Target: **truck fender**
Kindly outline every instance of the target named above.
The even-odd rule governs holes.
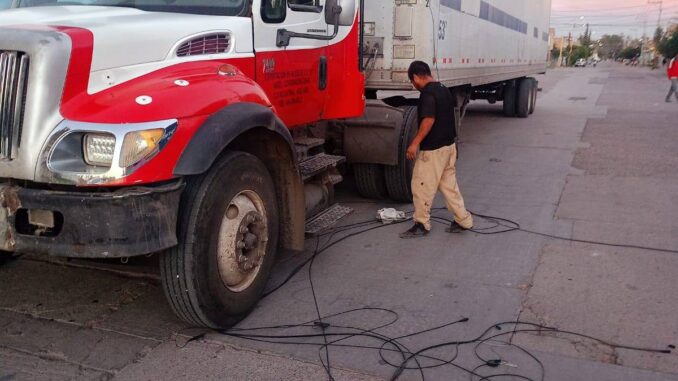
[[[280,212],[280,248],[299,252],[304,249],[305,210],[304,187],[298,168],[296,152],[291,134],[281,120],[276,116],[271,108],[254,103],[237,103],[225,107],[208,118],[197,131],[182,153],[173,171],[176,176],[198,175],[206,172],[223,152],[228,148],[250,153],[258,157],[268,169],[274,181]]]
[[[251,129],[263,127],[278,134],[288,143],[290,150],[294,153],[294,144],[290,132],[270,108],[254,103],[237,103],[225,107],[208,118],[197,131],[183,151],[173,171],[176,176],[197,175],[206,172],[226,147],[239,136]],[[297,166],[296,155],[293,155],[295,168]]]

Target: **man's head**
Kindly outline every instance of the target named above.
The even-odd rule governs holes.
[[[428,64],[424,62],[420,61],[413,61],[408,70],[408,75],[409,79],[413,85],[417,90],[421,90],[429,83],[433,80],[431,70]]]

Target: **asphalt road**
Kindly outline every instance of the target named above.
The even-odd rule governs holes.
[[[402,241],[396,237],[407,225],[386,226],[341,241],[317,256],[311,272],[319,313],[326,317],[328,341],[338,340],[328,348],[332,377],[337,380],[389,379],[402,359],[398,352],[377,350],[385,342],[373,336],[395,338],[412,352],[440,344],[440,348],[424,352],[419,362],[426,380],[476,380],[466,370],[482,375],[515,374],[494,380],[678,380],[678,355],[631,350],[610,344],[661,349],[678,342],[678,253],[575,242],[522,232],[487,235],[475,233],[448,234],[443,224],[435,224],[432,234],[424,240]],[[539,78],[541,87],[536,113],[528,119],[503,119],[499,106],[478,102],[471,105],[463,127],[460,147],[459,180],[469,208],[476,213],[516,220],[524,229],[580,240],[678,250],[678,103],[663,103],[668,84],[662,72],[604,63],[595,68],[553,70]],[[241,331],[265,336],[298,335],[285,344],[256,341],[188,327],[174,318],[159,286],[155,256],[127,262],[49,261],[41,257],[26,255],[0,266],[0,380],[118,379],[122,380],[211,379],[244,380],[328,380],[320,359],[325,357],[321,327],[298,327]],[[239,328],[291,325],[318,319],[307,267],[281,289],[264,299]],[[356,209],[341,225],[373,219],[377,209],[388,205],[409,211],[411,206],[374,203],[358,198],[348,187],[340,192],[340,201]],[[305,255],[282,255],[270,285],[275,285],[314,251],[316,241],[309,240]],[[496,324],[515,321],[528,322],[597,338],[602,341],[528,325]],[[492,222],[478,217],[475,228],[483,232],[498,231]],[[458,345],[448,343],[478,338],[489,327],[486,337],[504,334],[490,340]],[[422,370],[404,370],[401,380],[421,380]],[[353,231],[345,231],[319,241],[321,246]],[[485,360],[501,360],[498,367],[482,366]],[[429,329],[464,318],[470,319],[435,330]],[[449,219],[446,211],[437,211],[435,215]],[[362,335],[347,338],[347,331]]]

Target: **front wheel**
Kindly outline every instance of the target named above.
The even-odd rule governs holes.
[[[220,158],[206,174],[189,180],[181,201],[178,224],[178,245],[161,255],[161,272],[165,293],[174,312],[183,320],[194,325],[215,328],[226,328],[232,326],[247,315],[259,300],[271,271],[277,247],[278,235],[278,212],[273,181],[263,163],[253,155],[241,152],[229,152]]]

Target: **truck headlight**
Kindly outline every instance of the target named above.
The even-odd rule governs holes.
[[[119,163],[120,167],[125,168],[130,167],[138,163],[155,155],[159,150],[159,144],[165,132],[163,129],[152,129],[154,130],[137,131],[131,132],[126,134],[123,143],[121,151]]]
[[[128,176],[160,152],[166,146],[178,127],[178,121],[174,119],[148,122],[109,124],[71,121],[67,120],[62,121],[53,132],[46,143],[44,168],[54,177],[68,183],[83,185],[105,184]]]
[[[113,135],[94,133],[86,134],[83,140],[83,150],[85,162],[89,165],[110,167],[113,161],[115,150],[116,140]]]

